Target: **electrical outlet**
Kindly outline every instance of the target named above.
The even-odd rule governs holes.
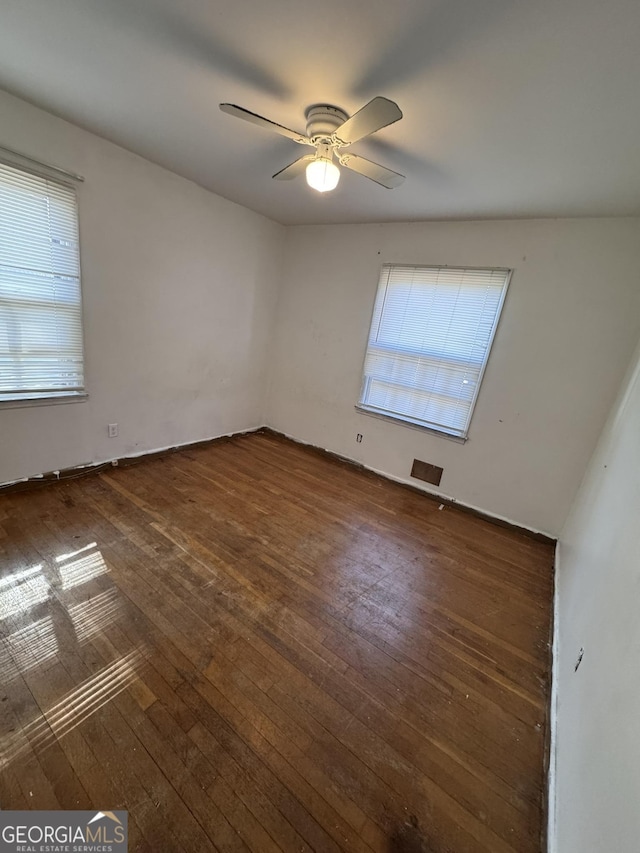
[[[108,424],[108,435],[111,439],[118,436],[118,424],[116,423],[111,423],[113,424]]]
[[[356,441],[357,443],[361,443],[363,439],[363,435],[359,433],[358,433],[356,437]]]

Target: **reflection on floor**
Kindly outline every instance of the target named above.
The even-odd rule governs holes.
[[[68,693],[58,702],[45,710],[32,721],[23,725],[0,740],[0,771],[31,750],[41,752],[49,745],[62,738],[107,703],[113,699],[138,677],[137,671],[144,660],[144,646],[107,665]]]

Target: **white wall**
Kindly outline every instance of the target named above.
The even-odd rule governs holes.
[[[606,426],[561,537],[557,570],[557,666],[554,674],[557,689],[555,837],[550,848],[553,853],[636,853],[640,844],[640,820],[637,813],[640,794],[640,564],[640,354],[638,350],[619,399]],[[578,671],[573,671],[581,647],[585,651]]]
[[[259,426],[264,423],[266,371],[281,264],[282,227],[26,103],[0,92],[0,144],[85,175],[79,195],[88,402],[14,409],[0,408],[0,483],[61,468],[131,454]],[[107,423],[119,423],[119,438],[107,438]]]
[[[640,289],[636,283],[640,260],[640,219],[465,222],[287,228],[283,279],[280,295],[267,423],[299,439],[331,450],[402,480],[409,480],[414,457],[442,466],[445,471],[438,492],[520,524],[555,536],[560,531],[640,331]],[[364,353],[380,264],[386,262],[511,267],[515,270],[466,445],[356,412]],[[356,444],[356,433],[365,435],[362,444]]]

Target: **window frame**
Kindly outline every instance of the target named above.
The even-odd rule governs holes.
[[[86,402],[89,396],[87,389],[86,368],[85,323],[81,248],[80,201],[77,182],[84,182],[84,178],[44,163],[41,164],[25,156],[25,161],[37,163],[37,168],[19,161],[24,157],[15,151],[15,160],[13,151],[6,149],[12,156],[6,156],[0,152],[0,164],[30,176],[44,180],[62,187],[73,194],[75,205],[75,219],[77,230],[77,248],[79,313],[82,350],[82,365],[83,383],[82,388],[65,391],[34,391],[21,394],[17,391],[0,392],[0,409],[19,408]],[[50,172],[60,172],[59,176]]]
[[[490,358],[495,337],[502,315],[507,295],[514,271],[511,267],[488,266],[442,265],[393,262],[385,262],[380,266],[370,319],[368,324],[361,373],[360,393],[355,408],[358,413],[432,434],[462,444],[468,441],[473,416],[484,377]],[[504,273],[505,279],[491,332],[487,340],[486,355],[480,369],[474,394],[469,407],[469,415],[463,432],[437,425],[423,423],[389,410],[378,409],[363,403],[367,384],[370,380],[365,371],[370,345],[371,332],[382,281],[384,268],[408,268],[434,270],[448,270],[464,272],[481,272]]]

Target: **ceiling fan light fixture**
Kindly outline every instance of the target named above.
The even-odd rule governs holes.
[[[305,170],[308,185],[321,194],[335,189],[340,179],[340,170],[334,161],[335,157],[341,166],[391,190],[405,181],[401,174],[344,149],[356,142],[401,119],[403,115],[397,104],[381,96],[376,96],[350,118],[341,108],[326,104],[316,104],[305,110],[306,133],[301,133],[274,122],[235,104],[227,103],[220,104],[221,111],[250,123],[277,133],[297,143],[312,147],[315,152],[298,158],[271,176],[277,181],[287,181],[300,176]]]
[[[309,186],[319,192],[323,193],[335,189],[340,179],[340,170],[331,159],[323,157],[318,157],[310,162],[306,168],[306,179]]]

